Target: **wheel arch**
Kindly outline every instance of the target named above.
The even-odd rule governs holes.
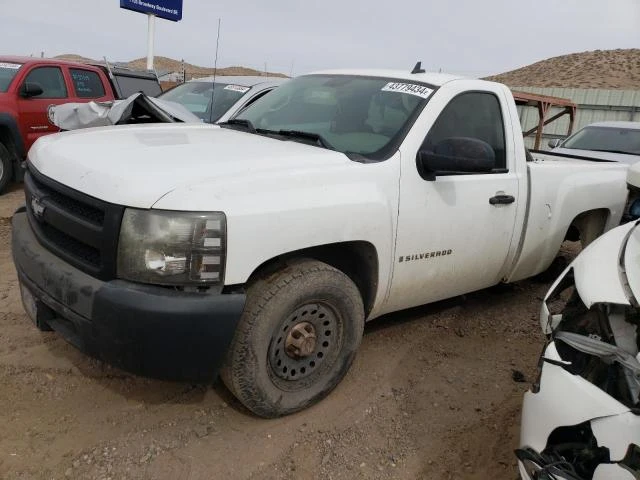
[[[247,281],[247,285],[260,276],[268,275],[283,268],[289,261],[302,258],[308,258],[323,262],[341,271],[354,282],[361,294],[365,310],[365,318],[370,314],[375,303],[379,279],[379,261],[377,251],[374,245],[366,241],[349,241],[322,245],[302,249],[281,254],[264,262],[254,270]]]
[[[588,245],[605,231],[606,226],[612,213],[606,208],[599,208],[582,212],[573,219],[569,226],[565,235],[565,240],[574,241],[580,240],[583,248]]]

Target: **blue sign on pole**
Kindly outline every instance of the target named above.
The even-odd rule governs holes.
[[[182,20],[183,0],[120,0],[120,7],[126,9],[141,13],[152,14],[160,18],[176,22]]]

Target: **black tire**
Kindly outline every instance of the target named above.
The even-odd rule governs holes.
[[[1,195],[13,177],[13,157],[12,155],[3,144],[0,143],[0,193]]]
[[[569,263],[568,259],[566,257],[559,255],[553,261],[549,267],[544,271],[536,275],[532,278],[535,282],[542,283],[550,283],[556,280],[559,275],[565,270]]]
[[[246,305],[221,372],[222,380],[239,401],[259,417],[272,418],[290,414],[315,404],[327,395],[344,377],[352,363],[361,340],[364,326],[364,309],[361,295],[353,281],[342,272],[324,263],[312,260],[302,259],[290,263],[275,273],[255,281],[248,288]],[[285,344],[289,345],[302,326],[317,337],[307,348],[314,349],[303,356],[293,356],[286,351]]]

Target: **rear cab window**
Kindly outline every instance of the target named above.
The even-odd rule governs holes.
[[[4,93],[7,92],[8,88],[22,66],[23,65],[19,63],[9,62],[4,62],[0,61],[0,92]]]
[[[106,95],[105,89],[100,75],[96,72],[83,69],[71,68],[70,73],[75,93],[78,98],[99,98]]]

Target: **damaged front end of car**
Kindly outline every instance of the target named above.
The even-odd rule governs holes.
[[[525,395],[522,413],[520,447],[516,452],[521,477],[525,480],[542,479],[575,480],[640,479],[640,309],[634,293],[640,292],[640,229],[637,222],[624,225],[605,234],[583,251],[552,286],[543,303],[540,317],[542,329],[549,336],[538,365],[538,377],[530,390]]]

